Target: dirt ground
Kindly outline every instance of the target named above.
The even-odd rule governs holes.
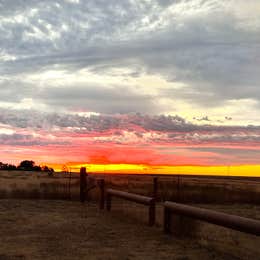
[[[67,201],[43,200],[24,200],[4,199],[0,201],[0,259],[100,259],[118,259],[122,260],[127,259],[176,259],[180,260],[197,259],[236,259],[228,255],[201,246],[193,240],[186,239],[182,240],[163,234],[161,227],[155,227],[151,228],[131,218],[128,218],[124,215],[113,212],[109,213],[98,209],[96,204],[90,203],[82,205],[78,202]]]

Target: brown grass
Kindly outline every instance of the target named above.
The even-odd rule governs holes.
[[[0,234],[6,234],[1,236],[0,247],[0,259],[36,258],[68,259],[72,256],[76,259],[88,255],[96,259],[198,259],[197,254],[205,259],[257,259],[260,254],[259,238],[213,225],[188,219],[177,218],[177,227],[179,234],[185,235],[183,239],[168,237],[162,234],[162,224],[163,212],[161,202],[157,206],[157,216],[156,227],[152,229],[146,228],[147,218],[147,208],[142,206],[120,200],[113,200],[112,213],[100,212],[94,204],[90,204],[86,207],[79,204],[79,174],[73,174],[71,181],[68,175],[56,173],[53,178],[44,173],[22,172],[6,172],[0,171],[0,198],[5,199],[0,201],[1,222]],[[242,216],[260,219],[260,206],[258,205],[260,197],[260,180],[241,179],[237,178],[232,179],[200,177],[182,177],[179,182],[181,201],[199,206]],[[90,175],[96,178],[105,178],[106,188],[113,188],[150,196],[152,195],[152,182],[153,176],[117,175]],[[176,176],[160,176],[159,181],[159,200],[175,200],[178,196],[178,181]],[[92,202],[98,201],[100,191],[96,188],[90,191],[89,198]],[[161,253],[160,258],[154,258],[158,249],[167,251]],[[84,233],[88,231],[93,234],[86,240]],[[21,200],[9,200],[9,198],[20,199],[32,199],[27,201]],[[88,244],[86,248],[77,248],[84,243]],[[61,234],[65,229],[68,240]],[[95,252],[91,245],[99,250],[100,254]],[[87,221],[89,216],[96,224]],[[203,245],[204,249],[199,250],[200,247],[196,243]],[[47,199],[44,201],[35,201],[35,199]],[[95,180],[91,180],[91,186],[95,184]],[[115,249],[119,243],[119,252]],[[74,249],[75,255],[69,255]],[[108,239],[112,239],[107,247]],[[55,201],[55,199],[62,199],[63,201]],[[129,231],[131,235],[127,240]],[[28,245],[24,241],[29,240]],[[206,249],[212,250],[212,254]],[[103,258],[108,254],[109,258]],[[74,201],[64,201],[69,199]],[[144,248],[142,246],[146,240]],[[111,257],[115,253],[115,258]],[[12,232],[8,233],[9,228]],[[10,247],[6,244],[10,243]]]
[[[260,178],[256,179],[244,178],[206,177],[202,176],[181,176],[178,181],[178,176],[158,176],[158,196],[161,201],[169,200],[176,201],[179,197],[182,202],[189,203],[236,203],[234,202],[245,203],[260,204]],[[128,175],[103,175],[106,181],[107,186],[120,189],[127,190],[130,192],[146,195],[151,195],[153,187],[152,185],[153,181],[153,176],[147,175],[134,176]]]
[[[158,176],[158,196],[161,201],[170,200],[174,201],[178,199],[182,202],[187,203],[212,203],[216,204],[231,203],[245,203],[260,204],[260,178],[256,179],[245,178],[201,177],[183,176],[178,179],[178,176]],[[28,172],[10,171],[0,171],[0,198],[7,198],[11,197],[16,198],[63,199],[69,199],[78,200],[79,196],[79,173],[72,174],[72,178],[61,173],[55,173],[54,177],[50,177],[45,173]],[[91,177],[98,178],[105,178],[106,187],[119,189],[139,194],[151,196],[153,189],[153,176],[149,175],[112,175],[90,174]],[[97,197],[97,190],[91,190],[92,198]]]
[[[164,235],[159,228],[149,228],[141,222],[137,222],[133,219],[127,217],[123,214],[100,212],[97,208],[95,204],[82,205],[78,202],[61,201],[9,200],[0,200],[0,259],[115,259],[177,259],[182,260],[187,259],[235,259],[228,253],[225,254],[203,248],[195,242],[189,239],[180,239],[169,237]]]

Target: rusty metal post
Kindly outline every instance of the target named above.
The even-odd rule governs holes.
[[[112,198],[111,194],[107,193],[106,196],[106,207],[107,211],[110,211],[111,209],[111,202]]]
[[[80,172],[80,200],[83,204],[85,202],[86,198],[87,181],[86,167],[85,169],[85,167],[81,167]]]
[[[155,199],[153,199],[150,204],[149,207],[149,219],[148,224],[149,226],[153,226],[155,223],[156,214],[155,207]]]
[[[100,209],[104,209],[105,199],[105,183],[104,179],[100,179],[99,181],[98,179],[98,183],[100,190],[100,194],[99,207]]]

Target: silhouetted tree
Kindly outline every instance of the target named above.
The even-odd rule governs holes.
[[[5,164],[1,162],[0,163],[0,170],[4,170]]]
[[[34,170],[35,164],[35,162],[31,160],[25,160],[23,161],[22,161],[18,167],[18,169],[30,171]]]
[[[0,162],[0,170],[16,170],[17,169],[15,165],[4,163]]]
[[[48,174],[49,176],[53,176],[54,174],[54,169],[53,168],[49,168]]]
[[[41,172],[42,170],[43,169],[39,166],[34,166],[33,169],[34,171]]]
[[[31,171],[44,172],[48,173],[49,176],[53,176],[54,172],[54,169],[47,166],[43,166],[43,167],[36,165],[35,166],[35,162],[31,160],[25,160],[21,162],[20,163],[18,167],[17,167],[14,165],[0,162],[0,170],[14,170]]]
[[[49,171],[49,167],[45,165],[45,166],[42,167],[42,171],[47,172]]]
[[[7,170],[16,170],[18,168],[14,165],[10,164],[7,165]]]
[[[49,167],[45,165],[45,166],[42,167],[42,171],[47,172],[49,176],[53,176],[54,172],[53,168],[49,168]]]

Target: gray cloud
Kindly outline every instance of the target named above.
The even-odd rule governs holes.
[[[110,68],[132,68],[136,77],[141,71],[150,74],[159,74],[169,81],[186,84],[186,88],[176,89],[161,89],[157,98],[180,99],[206,106],[220,106],[227,101],[237,99],[253,99],[259,102],[260,98],[259,86],[260,76],[258,69],[260,65],[260,19],[247,16],[247,20],[238,17],[234,11],[227,8],[228,1],[202,1],[198,0],[186,1],[105,1],[81,1],[74,3],[67,1],[51,1],[1,1],[0,48],[2,55],[6,55],[6,60],[0,60],[0,72],[8,79],[1,85],[5,90],[1,89],[2,100],[15,102],[30,97],[52,107],[61,106],[71,109],[75,107],[77,100],[85,100],[82,108],[104,113],[128,112],[157,113],[163,112],[164,108],[154,104],[150,95],[140,95],[133,92],[131,88],[126,89],[122,86],[110,86],[109,90],[101,86],[71,86],[70,89],[49,87],[41,91],[38,86],[22,85],[23,74],[29,75],[39,71],[60,69],[71,73],[86,68],[97,74],[109,73]],[[41,96],[35,96],[39,91]],[[16,76],[16,82],[12,79]]]
[[[125,113],[136,112],[141,111],[145,113],[152,113],[156,111],[156,106],[153,100],[153,96],[149,95],[144,95],[132,92],[132,91],[125,87],[120,86],[116,86],[109,88],[102,86],[74,86],[72,87],[58,87],[47,88],[43,89],[35,99],[39,99],[44,102],[52,106],[59,106],[64,107],[64,104],[73,111],[76,110],[86,110],[98,112],[107,114],[114,113]]]
[[[205,144],[216,145],[225,145],[230,146],[234,145],[257,146],[260,144],[260,127],[254,126],[240,127],[242,126],[225,126],[203,125],[198,125],[187,122],[182,118],[178,116],[152,116],[137,114],[98,115],[94,115],[87,117],[76,115],[49,113],[42,113],[30,110],[17,110],[1,109],[0,118],[0,123],[11,127],[15,129],[28,129],[29,133],[33,129],[37,132],[48,132],[55,136],[63,133],[69,137],[71,133],[80,134],[93,134],[98,137],[102,132],[109,132],[110,136],[117,135],[117,142],[121,142],[120,136],[124,135],[124,131],[132,132],[137,138],[141,138],[145,141],[145,134],[149,132],[148,142],[152,142],[172,145],[181,143],[189,146]],[[15,143],[20,137],[20,135],[3,135],[2,138],[13,139]],[[100,142],[110,142],[108,137],[107,141],[100,140]],[[32,136],[26,136],[30,139]],[[39,140],[42,142],[46,140]]]
[[[17,146],[39,146],[58,145],[67,145],[71,144],[69,142],[59,141],[46,140],[42,140],[31,135],[25,134],[18,134],[17,133],[9,135],[5,134],[0,134],[0,140],[2,145]]]
[[[7,79],[1,80],[0,78],[0,93],[1,101],[10,102],[20,102],[22,99],[27,98],[32,98],[33,93],[35,93],[36,86],[34,86],[30,84],[22,84],[19,80],[11,79]]]

